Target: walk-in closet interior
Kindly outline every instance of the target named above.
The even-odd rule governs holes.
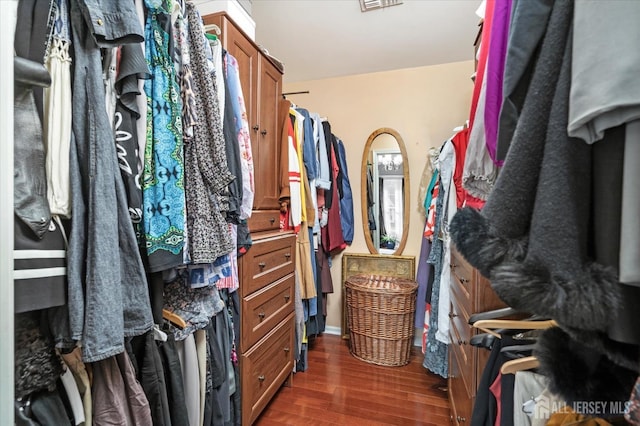
[[[420,425],[443,426],[640,425],[640,125],[640,0],[9,0],[0,2],[0,195],[0,341],[0,423],[21,425]]]

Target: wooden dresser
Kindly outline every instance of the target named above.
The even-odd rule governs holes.
[[[223,48],[238,61],[242,91],[244,96],[251,141],[254,166],[255,193],[252,216],[248,221],[254,245],[239,259],[240,295],[240,322],[239,351],[242,405],[242,425],[249,425],[253,423],[284,382],[290,382],[294,366],[294,304],[295,234],[279,231],[280,159],[280,130],[282,123],[278,123],[278,108],[282,91],[282,73],[275,64],[234,22],[225,12],[203,16],[204,24],[216,24],[221,30],[220,38]]]
[[[470,346],[470,339],[477,332],[469,324],[469,319],[472,314],[501,308],[506,306],[497,296],[490,286],[489,282],[461,256],[452,245],[450,269],[452,274],[451,287],[451,309],[449,315],[451,320],[449,354],[449,372],[448,387],[451,412],[450,418],[452,424],[462,426],[471,424],[471,417],[478,384],[489,355],[489,351]]]
[[[240,291],[241,302],[240,317],[240,365],[242,389],[242,425],[250,425],[256,419],[283,383],[290,381],[294,365],[293,357],[294,343],[294,275],[295,261],[294,257],[296,240],[294,233],[282,233],[277,231],[264,233],[254,237],[253,245],[247,253],[240,258],[239,271],[241,280]]]

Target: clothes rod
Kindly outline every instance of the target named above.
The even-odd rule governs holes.
[[[284,93],[282,94],[283,98],[289,95],[304,94],[308,94],[311,92],[307,90],[307,91],[290,92]]]

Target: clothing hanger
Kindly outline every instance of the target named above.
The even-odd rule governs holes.
[[[166,309],[161,310],[163,314],[163,318],[181,329],[183,329],[187,327],[187,325],[184,319],[183,319],[177,314]]]
[[[215,24],[208,24],[203,27],[205,32],[208,33],[211,31],[214,31],[217,36],[221,35],[221,31],[219,27]]]
[[[472,326],[482,331],[500,338],[500,334],[492,330],[494,329],[523,329],[527,330],[544,329],[557,326],[557,323],[553,320],[512,320],[490,319],[480,320],[473,322]]]
[[[520,358],[507,361],[501,366],[500,371],[503,374],[514,374],[518,371],[522,371],[534,369],[540,366],[539,360],[534,356],[529,356]]]

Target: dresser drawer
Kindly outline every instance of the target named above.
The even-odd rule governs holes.
[[[272,331],[241,357],[242,394],[242,408],[243,424],[251,424],[257,417],[293,370],[294,326],[294,314],[292,313]]]
[[[284,234],[270,238],[260,239],[256,239],[251,247],[245,255],[240,258],[241,278],[240,291],[240,295],[244,297],[281,278],[293,272],[295,267],[295,234]]]
[[[472,282],[464,283],[458,279],[452,268],[451,276],[450,291],[451,297],[455,297],[460,310],[466,314],[465,322],[469,319],[470,314],[474,312],[473,308],[474,304],[472,298]]]
[[[247,220],[249,229],[252,233],[270,230],[279,229],[280,223],[280,214],[278,210],[253,210],[251,217]]]
[[[471,332],[457,329],[459,325],[452,321],[450,331],[449,333],[451,341],[449,348],[450,353],[453,354],[457,362],[457,368],[459,372],[459,376],[468,394],[473,396],[475,393],[475,370],[474,349],[469,343],[468,338],[462,336],[467,336]]]
[[[293,273],[266,287],[265,287],[247,297],[242,299],[241,317],[242,319],[241,346],[241,350],[245,351],[253,345],[271,330],[289,314],[294,311],[294,289],[295,282]]]
[[[474,270],[468,262],[463,258],[461,254],[457,252],[453,245],[451,248],[451,255],[450,268],[452,276],[452,285],[457,284],[459,285],[461,292],[466,297],[460,301],[472,307],[473,294]]]
[[[463,380],[464,374],[460,369],[459,361],[451,350],[449,353],[449,361],[450,375],[448,380],[449,394],[449,398],[451,410],[452,424],[460,426],[466,426],[471,424],[472,411],[473,407],[473,399],[467,391],[465,384]]]

